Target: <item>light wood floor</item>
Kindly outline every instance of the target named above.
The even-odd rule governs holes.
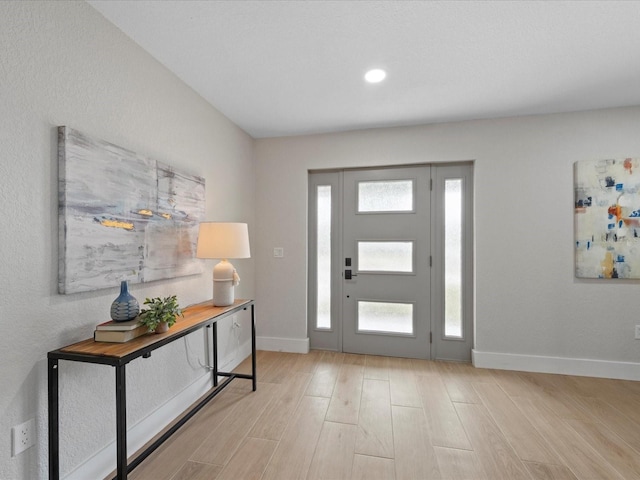
[[[309,355],[269,352],[258,352],[258,391],[251,392],[251,381],[237,380],[129,475],[132,480],[167,480],[410,479],[516,480],[521,479],[640,479],[640,382],[478,369],[470,365],[313,351]],[[246,362],[237,369],[248,373],[250,365]]]

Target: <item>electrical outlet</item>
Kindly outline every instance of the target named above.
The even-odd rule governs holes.
[[[635,328],[635,339],[640,339],[640,325],[636,325]]]
[[[274,257],[277,258],[283,258],[284,256],[284,249],[281,247],[275,247],[273,251],[274,251]]]
[[[35,425],[35,419],[31,419],[23,423],[12,428],[13,456],[16,456],[29,448],[35,444],[35,436],[36,432]]]

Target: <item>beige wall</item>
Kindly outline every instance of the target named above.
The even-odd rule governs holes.
[[[203,100],[84,2],[0,2],[0,202],[2,210],[0,233],[0,353],[0,478],[7,480],[47,478],[46,352],[90,336],[96,324],[108,319],[110,304],[120,291],[116,288],[64,296],[57,294],[57,180],[56,127],[63,124],[206,178],[206,219],[248,222],[253,237],[253,140]],[[61,362],[61,464],[63,476],[71,472],[114,439],[114,375],[111,368]],[[204,360],[202,335],[195,334],[185,342],[180,342],[128,367],[129,423],[133,425],[207,373],[197,363]],[[210,262],[206,263],[207,274],[130,286],[136,298],[177,294],[182,306],[211,297]],[[37,423],[38,445],[11,459],[10,427],[35,416]],[[238,296],[254,296],[253,260],[237,260],[242,276]],[[226,327],[222,326],[222,355],[234,360],[235,339],[231,340]]]

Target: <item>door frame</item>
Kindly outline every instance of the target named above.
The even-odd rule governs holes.
[[[432,337],[430,355],[432,360],[471,361],[471,349],[475,346],[475,323],[474,230],[474,161],[469,161],[445,163],[413,164],[308,171],[308,229],[307,246],[308,250],[307,265],[308,278],[307,291],[307,331],[311,348],[323,350],[342,351],[342,322],[344,251],[342,243],[343,172],[350,170],[362,170],[427,166],[431,166],[431,259],[431,326]],[[442,247],[442,198],[438,198],[438,181],[457,168],[461,168],[464,174],[463,237],[463,270],[465,278],[465,286],[463,292],[464,340],[443,337],[444,305],[439,299],[443,298],[443,285],[442,281],[443,263],[442,256],[437,253]],[[331,296],[332,300],[331,311],[332,325],[330,329],[319,329],[315,326],[317,298],[315,287],[317,270],[316,265],[316,245],[310,240],[316,238],[316,216],[312,208],[316,203],[315,194],[319,185],[332,185],[331,232]],[[448,349],[444,347],[448,344],[464,349],[464,355],[451,355]]]
[[[343,180],[342,169],[336,170],[308,171],[308,229],[307,246],[308,250],[307,269],[308,274],[307,293],[307,331],[310,345],[315,349],[338,351],[342,352],[342,307],[343,283],[341,266],[342,262],[342,200]],[[316,206],[316,199],[317,187],[330,185],[332,193],[331,198],[331,300],[330,315],[332,319],[331,329],[321,329],[316,327],[317,291],[316,285],[317,271],[317,245],[312,239],[316,239],[317,227],[317,210],[313,210],[311,206]]]
[[[434,360],[471,362],[471,352],[475,344],[475,323],[474,300],[475,281],[474,274],[474,259],[473,169],[473,162],[459,162],[461,163],[436,165],[432,170],[432,252],[433,258],[431,274],[432,303],[431,323],[432,338],[431,353]],[[461,179],[463,196],[462,211],[462,289],[461,302],[463,322],[462,329],[462,338],[446,337],[444,330],[445,317],[444,268],[444,182],[449,179]]]

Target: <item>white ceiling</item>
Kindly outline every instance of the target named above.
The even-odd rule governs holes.
[[[211,1],[88,0],[91,5],[236,124],[256,138],[530,114],[573,111],[640,104],[640,1],[275,1]],[[387,80],[377,85],[364,84],[363,73],[374,66],[388,70]]]

